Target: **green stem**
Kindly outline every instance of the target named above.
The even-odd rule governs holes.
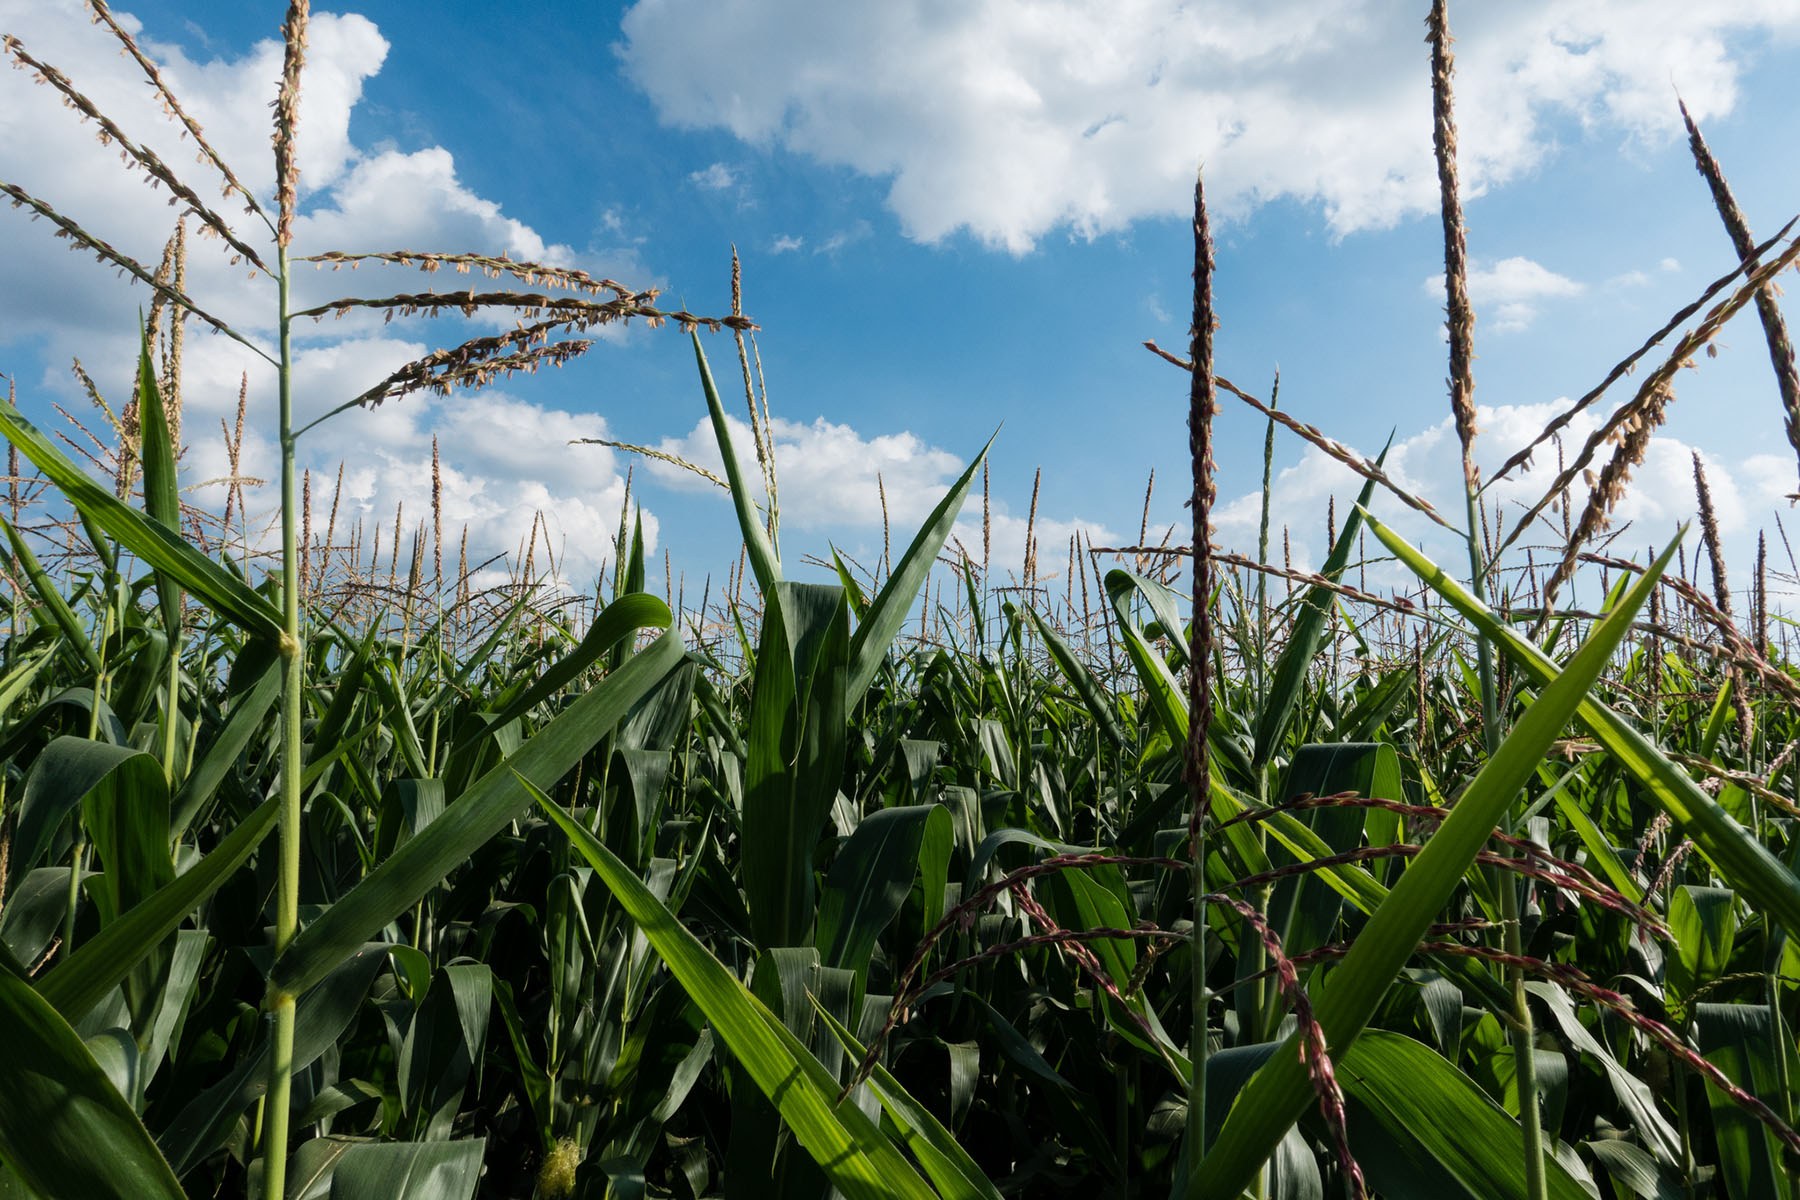
[[[304,666],[301,641],[296,520],[298,513],[292,409],[288,255],[285,245],[278,247],[279,336],[279,411],[282,482],[282,590],[284,629],[280,648],[283,662],[280,841],[275,948],[278,958],[297,933],[300,868],[302,777],[302,689]],[[284,1196],[295,1021],[295,995],[282,989],[272,989],[267,1001],[273,1024],[265,1141],[263,1147],[265,1196]]]

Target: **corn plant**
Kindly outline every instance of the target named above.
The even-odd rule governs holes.
[[[1231,289],[1215,276],[1202,186],[1195,190],[1195,314],[1187,370],[1194,515],[1186,546],[1142,532],[1136,547],[1071,546],[1060,606],[1031,535],[1015,576],[957,541],[954,522],[991,466],[983,446],[903,549],[866,568],[835,549],[808,583],[783,556],[774,437],[740,298],[718,319],[656,308],[655,296],[574,271],[475,254],[292,252],[307,5],[289,6],[270,194],[240,183],[103,4],[93,6],[259,232],[243,234],[28,46],[5,45],[263,278],[273,302],[273,345],[207,311],[182,285],[183,234],[153,271],[14,183],[0,190],[150,290],[132,396],[87,465],[6,404],[9,633],[0,646],[0,1021],[0,1188],[38,1196],[1160,1196],[1768,1197],[1795,1194],[1796,845],[1800,688],[1764,550],[1740,621],[1700,470],[1703,558],[1679,536],[1637,562],[1594,543],[1671,399],[1674,374],[1747,306],[1763,321],[1790,430],[1792,369],[1772,282],[1800,253],[1787,231],[1756,244],[1696,126],[1690,143],[1736,252],[1733,266],[1486,481],[1478,476],[1445,6],[1431,8],[1431,75],[1446,237],[1453,412],[1466,472],[1460,526],[1364,456],[1222,376],[1212,330]],[[737,577],[696,609],[650,594],[644,542],[628,511],[592,604],[537,593],[528,560],[505,587],[475,595],[465,545],[448,589],[440,520],[403,573],[398,518],[386,551],[316,539],[292,391],[291,322],[340,310],[435,315],[470,303],[532,322],[427,355],[325,413],[458,388],[582,353],[592,325],[634,319],[685,327],[744,551]],[[222,518],[182,504],[179,345],[184,322],[238,339],[276,367],[282,535],[278,554],[232,533],[245,496],[235,468]],[[1279,428],[1363,477],[1317,569],[1274,558],[1269,469]],[[1254,558],[1211,546],[1213,425],[1235,401],[1265,423],[1264,529]],[[295,269],[353,263],[473,270],[547,291],[383,294],[297,307]],[[755,445],[740,459],[700,330],[734,332]],[[1560,464],[1541,502],[1503,523],[1486,490],[1555,441]],[[1466,576],[1443,569],[1393,524],[1396,504],[1455,538]],[[1633,391],[1569,457],[1557,434],[1641,363]],[[1369,589],[1383,561],[1418,580],[1410,599]],[[1568,516],[1538,574],[1533,543],[1551,506]],[[1589,611],[1562,597],[1579,581],[1605,597]],[[1584,506],[1571,483],[1598,465]]]

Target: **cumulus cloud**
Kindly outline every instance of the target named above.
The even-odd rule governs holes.
[[[721,191],[730,189],[738,184],[738,178],[734,170],[722,162],[714,162],[704,169],[692,172],[688,176],[689,182],[704,190]]]
[[[1487,327],[1496,332],[1517,332],[1528,328],[1539,314],[1541,300],[1577,296],[1585,289],[1582,284],[1548,269],[1528,257],[1514,256],[1483,265],[1478,263],[1469,272],[1467,282],[1470,298]],[[1445,276],[1441,273],[1426,279],[1424,290],[1441,298],[1445,291]]]
[[[887,522],[890,550],[897,557],[968,464],[958,455],[930,445],[912,433],[865,435],[850,426],[819,418],[808,424],[777,418],[773,422],[782,528],[830,538],[835,544],[868,546],[878,556],[883,522]],[[1049,579],[1064,574],[1068,539],[1077,535],[1094,544],[1117,544],[1121,536],[1099,520],[1039,511],[1035,523],[996,496],[990,509],[987,536],[989,562],[999,578],[1022,573],[1028,537],[1038,546],[1038,578]],[[701,420],[685,437],[664,439],[657,448],[721,475],[724,468],[710,422]],[[960,546],[979,561],[984,541],[979,498],[972,494],[953,530],[952,553]],[[682,467],[651,459],[644,463],[653,476],[672,488],[719,493],[713,485]],[[743,478],[760,479],[751,430],[742,420],[727,418]]]
[[[814,0],[639,0],[625,15],[620,53],[626,70],[672,125],[717,130],[889,181],[888,202],[908,235],[931,243],[964,230],[982,242],[1020,253],[1057,228],[1088,236],[1188,208],[1194,163],[1206,162],[1210,197],[1228,215],[1281,196],[1318,204],[1336,234],[1385,225],[1436,206],[1428,84],[1418,9],[1366,0],[1241,0],[1196,6],[1172,0],[1130,0],[1104,5],[1007,0],[976,6],[909,0],[880,5],[827,4]],[[1729,111],[1737,99],[1742,34],[1800,29],[1800,7],[1768,0],[1611,0],[1579,5],[1529,0],[1501,6],[1470,6],[1457,11],[1459,119],[1464,186],[1474,194],[1529,171],[1555,148],[1553,125],[1570,118],[1595,138],[1661,140],[1678,132],[1671,80],[1700,120]]]
[[[512,551],[537,529],[541,548],[547,535],[577,586],[611,551],[625,485],[614,455],[599,447],[567,447],[570,438],[606,436],[605,420],[492,392],[444,399],[422,396],[338,416],[303,438],[302,462],[313,470],[321,523],[340,461],[345,465],[340,521],[392,522],[395,505],[403,506],[407,526],[428,518],[431,441],[439,438],[446,475],[446,537],[468,522],[472,555]],[[580,250],[548,239],[463,183],[451,152],[435,145],[411,151],[361,145],[351,135],[353,113],[390,48],[375,24],[361,15],[320,13],[312,19],[299,146],[302,195],[295,245],[302,251],[439,248],[574,265],[646,286],[650,281],[618,222],[602,232],[622,243]],[[137,316],[146,294],[67,249],[22,213],[0,208],[7,253],[0,257],[0,340],[39,350],[48,367],[38,387],[20,388],[27,408],[75,390],[63,365],[78,354],[114,402],[128,392]],[[190,219],[187,292],[245,334],[256,350],[191,326],[184,361],[184,479],[195,483],[229,474],[220,422],[232,423],[241,382],[247,387],[250,412],[240,472],[272,481],[278,473],[270,410],[275,396],[272,283],[228,262],[219,242],[198,238]],[[68,111],[23,71],[0,71],[0,175],[41,196],[126,254],[154,267],[176,216]],[[237,202],[216,201],[219,181],[152,103],[143,80],[76,0],[0,0],[0,23],[190,182],[252,245],[267,245],[269,232]],[[268,109],[282,69],[280,43],[268,38],[237,54],[196,60],[122,10],[115,15],[135,35],[216,148],[271,209]],[[457,320],[384,326],[375,314],[296,325],[296,415],[303,424],[435,347],[465,337],[471,326]],[[293,283],[296,308],[345,295],[467,287],[400,268],[367,267],[353,273],[300,269]],[[267,529],[276,502],[273,485],[249,494],[252,530]],[[222,486],[193,492],[196,501],[223,504]],[[646,513],[646,534],[654,538],[656,518]]]
[[[882,519],[880,488],[886,488],[890,522],[904,526],[916,524],[935,506],[966,464],[953,453],[930,446],[911,432],[865,436],[850,426],[819,418],[807,423],[776,417],[773,423],[778,491],[783,524],[802,531],[880,527]],[[663,439],[657,448],[722,475],[723,461],[709,420],[701,420],[684,436]],[[744,478],[760,479],[752,431],[742,420],[727,419]],[[668,463],[646,460],[650,473],[672,486],[692,490],[716,489],[698,476]]]
[[[1284,530],[1290,540],[1296,569],[1315,570],[1326,555],[1328,508],[1333,502],[1341,525],[1363,482],[1349,469],[1310,446],[1272,479],[1271,525],[1277,562]],[[1654,437],[1611,521],[1614,531],[1630,524],[1624,553],[1638,556],[1652,541],[1660,548],[1678,523],[1696,518],[1692,444],[1662,433]],[[1751,537],[1756,527],[1793,487],[1793,459],[1762,453],[1737,462],[1702,452],[1723,540],[1734,562],[1754,550]],[[1430,503],[1454,525],[1460,524],[1463,503],[1460,453],[1450,418],[1393,444],[1384,468],[1399,486]],[[1477,460],[1487,478],[1515,451],[1528,443],[1569,403],[1568,399],[1525,405],[1478,405]],[[1497,504],[1505,532],[1542,496],[1555,476],[1555,446],[1546,444],[1535,456],[1538,469],[1510,474],[1484,492],[1490,512]],[[1461,543],[1378,487],[1371,506],[1382,521],[1405,533],[1442,564],[1460,563]],[[1254,554],[1260,518],[1261,493],[1248,491],[1215,509],[1215,539],[1226,549]],[[1560,502],[1525,533],[1508,559],[1521,564],[1528,546],[1540,565],[1560,551],[1563,536]],[[1369,570],[1371,586],[1417,590],[1417,580],[1390,562]],[[1583,413],[1563,431],[1569,457],[1597,427],[1596,418]],[[1588,486],[1578,477],[1571,486],[1571,520],[1580,517]],[[1603,446],[1598,461],[1603,464],[1612,447]],[[1378,554],[1371,539],[1369,556]]]

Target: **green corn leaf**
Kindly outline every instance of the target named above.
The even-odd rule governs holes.
[[[1771,914],[1791,935],[1800,934],[1800,880],[1659,749],[1651,739],[1609,707],[1590,696],[1582,698],[1576,717],[1715,865],[1726,880],[1749,903]],[[1393,530],[1369,516],[1370,530],[1421,578],[1509,656],[1525,674],[1542,686],[1555,676],[1557,668],[1552,661]]]
[[[993,442],[992,437],[929,515],[858,624],[850,644],[850,672],[846,690],[846,706],[853,709],[871,684],[948,538],[972,486],[975,477]]]
[[[156,377],[150,352],[148,328],[141,328],[137,386],[140,418],[140,443],[138,451],[143,467],[144,507],[149,518],[180,537],[181,511],[176,456],[166,409]],[[157,571],[156,587],[165,630],[173,645],[180,635],[182,609],[180,584],[169,572]]]
[[[1322,643],[1329,616],[1336,602],[1336,592],[1324,582],[1313,585],[1305,594],[1286,643],[1279,655],[1257,725],[1253,762],[1258,769],[1270,761],[1292,721],[1305,685],[1307,672]],[[1375,483],[1369,479],[1364,485],[1320,573],[1330,583],[1338,582],[1354,551],[1364,508],[1370,503]],[[1388,451],[1384,448],[1376,464],[1380,467]]]
[[[20,532],[4,517],[0,517],[0,525],[35,597],[50,619],[82,660],[91,674],[97,676],[103,671],[103,665],[86,632],[54,581],[43,568]]]
[[[1332,1052],[1343,1055],[1353,1044],[1398,972],[1443,907],[1550,746],[1574,714],[1630,628],[1633,618],[1673,555],[1677,542],[1673,542],[1593,631],[1566,668],[1530,706],[1360,932],[1316,1005],[1316,1015]],[[1297,1032],[1252,1079],[1225,1123],[1218,1140],[1195,1169],[1199,1200],[1235,1200],[1314,1096],[1299,1052]]]
[[[1045,645],[1052,659],[1072,685],[1103,735],[1116,747],[1125,746],[1126,739],[1111,703],[1092,674],[1049,623],[1033,609],[1026,609],[1027,614]]]
[[[813,848],[842,778],[846,731],[844,702],[848,649],[847,616],[841,590],[834,586],[778,583],[770,593],[756,666],[745,768],[744,833],[741,870],[755,938],[759,947],[792,946],[806,943],[814,917]]]
[[[502,709],[491,716],[474,740],[524,715],[549,698],[561,692],[585,671],[593,667],[611,649],[640,628],[667,628],[671,619],[665,602],[647,593],[638,592],[625,594],[607,607],[608,620],[594,622],[577,645],[568,654],[545,670],[541,676]]]
[[[229,716],[201,749],[186,778],[171,801],[171,836],[180,837],[216,794],[220,786],[236,767],[273,706],[280,689],[282,671],[278,657],[271,653],[256,680],[232,702]]]
[[[80,511],[150,567],[166,574],[185,590],[249,635],[281,639],[281,616],[272,603],[232,573],[162,525],[121,502],[63,454],[10,403],[0,402],[0,434],[13,443]]]
[[[1520,1123],[1485,1094],[1471,1078],[1424,1044],[1395,1033],[1372,1029],[1333,1064],[1346,1099],[1352,1150],[1375,1193],[1390,1200],[1530,1200],[1524,1172],[1524,1141]],[[1592,1200],[1576,1179],[1555,1157],[1546,1156],[1546,1193],[1550,1200]]]
[[[1105,577],[1106,589],[1118,619],[1117,626],[1129,658],[1144,688],[1150,705],[1173,744],[1182,746],[1188,737],[1189,719],[1185,695],[1165,661],[1156,653],[1131,617],[1130,597],[1138,588],[1133,575],[1122,570],[1112,570]]]
[[[185,1174],[229,1138],[232,1128],[243,1112],[267,1094],[271,1045],[266,1033],[257,1048],[238,1062],[224,1078],[189,1101],[158,1134],[158,1143],[178,1173]],[[293,1070],[301,1073],[340,1040],[361,1005],[379,968],[389,959],[378,944],[359,948],[334,965],[321,982],[297,999]]]
[[[522,776],[519,785],[535,794],[542,810],[565,834],[659,954],[677,981],[710,1021],[715,1032],[766,1098],[776,1105],[791,1132],[836,1187],[853,1200],[887,1200],[891,1197],[931,1198],[935,1193],[850,1097],[839,1103],[836,1082],[768,1009],[700,943],[608,848]]]
[[[839,852],[827,878],[818,916],[817,940],[825,965],[855,971],[860,985],[880,935],[897,916],[925,862],[927,841],[937,847],[937,856],[946,861],[952,823],[949,811],[938,804],[886,808],[865,817]]]
[[[39,753],[25,782],[12,853],[12,869],[15,879],[46,853],[60,824],[79,807],[88,813],[97,846],[109,864],[115,863],[122,874],[104,883],[107,901],[112,902],[149,882],[159,886],[170,869],[167,842],[167,791],[161,767],[151,755],[129,748],[67,735],[55,739]]]
[[[1000,1192],[949,1131],[878,1061],[870,1075],[869,1085],[902,1139],[945,1200],[1000,1200]],[[845,1025],[826,1009],[816,996],[809,995],[816,1013],[846,1050],[853,1062],[861,1062],[866,1050]]]
[[[696,329],[690,333],[707,405],[749,562],[759,588],[765,596],[771,595],[782,576],[777,547],[771,540],[755,503],[753,490],[744,480],[738,459],[733,448],[725,411]]]
[[[23,978],[0,971],[0,1026],[5,1029],[5,1052],[0,1054],[0,1159],[43,1200],[186,1200],[173,1172],[129,1104],[116,1089],[74,1029]]]
[[[82,943],[72,956],[58,962],[37,984],[38,991],[67,1021],[79,1021],[201,903],[229,879],[273,827],[279,812],[279,798],[271,798],[242,820],[208,855],[108,924],[95,937]]]
[[[360,1143],[349,1147],[337,1158],[331,1174],[329,1200],[472,1200],[480,1178],[485,1139]]]
[[[404,844],[314,922],[303,929],[275,965],[270,983],[291,993],[303,991],[432,888],[528,806],[531,798],[518,782],[523,779],[546,788],[562,777],[683,658],[684,649],[676,634],[667,633],[577,700],[453,802],[444,814]]]
[[[1771,1037],[1772,1024],[1768,1005],[1702,1003],[1695,1006],[1694,1023],[1698,1049],[1734,1083],[1779,1111],[1782,1106],[1776,1047]],[[1711,1083],[1705,1088],[1717,1142],[1720,1168],[1729,1200],[1753,1200],[1781,1195],[1789,1176],[1783,1164],[1782,1148],[1769,1130]]]

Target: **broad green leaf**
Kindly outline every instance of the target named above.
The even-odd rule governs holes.
[[[1113,704],[1093,675],[1074,653],[1064,640],[1036,610],[1027,608],[1027,613],[1054,662],[1075,689],[1102,734],[1116,747],[1126,746],[1126,739],[1113,708]]]
[[[1189,717],[1184,694],[1167,664],[1153,649],[1137,626],[1130,613],[1130,597],[1137,589],[1134,576],[1122,570],[1114,570],[1107,573],[1105,584],[1109,599],[1118,618],[1116,625],[1130,660],[1145,691],[1149,703],[1173,744],[1182,746],[1188,737]]]
[[[71,736],[58,737],[39,753],[26,780],[12,856],[14,878],[18,878],[48,851],[57,828],[72,813],[82,808],[90,835],[110,875],[100,886],[104,917],[110,918],[118,913],[122,899],[127,905],[167,881],[171,871],[167,842],[168,796],[161,766],[150,755],[133,749]]]
[[[412,1126],[429,1142],[448,1138],[469,1082],[481,1064],[492,1006],[493,976],[489,966],[479,963],[450,963],[435,973],[423,1002],[417,1008],[400,1049],[397,1081],[403,1105],[412,1113]]]
[[[181,511],[176,455],[164,402],[151,359],[148,328],[141,326],[137,386],[140,432],[138,453],[143,466],[144,507],[149,518],[180,537]],[[167,635],[174,646],[181,633],[182,603],[179,581],[169,572],[157,571],[156,579],[158,601]]]
[[[1307,793],[1321,796],[1349,792],[1361,796],[1397,801],[1404,799],[1398,759],[1392,746],[1384,743],[1335,743],[1303,746],[1296,754],[1277,799],[1282,802]],[[1267,915],[1290,955],[1311,950],[1331,939],[1343,903],[1325,881],[1305,877],[1282,881],[1273,889]],[[1316,832],[1332,852],[1342,852],[1361,844],[1368,809],[1320,807],[1295,813],[1299,821]],[[1270,860],[1277,866],[1295,861],[1292,855],[1273,849]]]
[[[1524,1172],[1524,1140],[1520,1124],[1465,1074],[1421,1042],[1390,1032],[1372,1029],[1333,1064],[1347,1103],[1351,1146],[1374,1192],[1388,1200],[1530,1200]],[[1549,1200],[1592,1200],[1589,1194],[1555,1157],[1545,1156],[1546,1182]]]
[[[1625,1200],[1628,1194],[1643,1200],[1684,1200],[1685,1192],[1674,1169],[1663,1165],[1634,1143],[1619,1138],[1600,1138],[1583,1143],[1584,1147],[1605,1170],[1618,1188],[1620,1200]]]
[[[171,835],[179,838],[210,801],[229,774],[238,766],[245,751],[271,709],[280,691],[282,670],[278,656],[271,653],[254,682],[233,700],[228,717],[201,749],[188,774],[171,801]]]
[[[762,1092],[778,1109],[796,1138],[838,1189],[853,1200],[911,1197],[925,1200],[935,1194],[851,1098],[837,1101],[838,1084],[767,1008],[689,933],[619,859],[567,813],[521,777],[520,785],[537,793],[539,806],[565,834],[657,951],[683,989],[707,1017],[718,1036]]]
[[[732,444],[726,413],[696,329],[690,333],[710,417],[749,563],[759,588],[765,597],[772,595],[776,584],[782,579],[778,550],[770,538],[756,505],[753,490],[743,477],[739,461]]]
[[[1776,1058],[1778,1052],[1771,1038],[1770,1010],[1767,1005],[1717,1004],[1703,1003],[1695,1006],[1694,1019],[1697,1048],[1735,1084],[1778,1111],[1782,1108]],[[1754,1200],[1779,1195],[1786,1179],[1781,1148],[1767,1128],[1709,1082],[1706,1093],[1713,1119],[1720,1172],[1731,1200]]]
[[[1697,885],[1680,885],[1672,891],[1668,907],[1668,925],[1674,937],[1675,953],[1667,960],[1667,982],[1673,998],[1684,1006],[1698,989],[1719,979],[1728,968],[1739,924],[1736,896],[1730,889]]]
[[[835,586],[778,583],[769,593],[761,645],[757,657],[746,766],[741,871],[756,943],[763,948],[807,943],[814,918],[813,849],[842,777],[845,748],[845,690],[849,639],[843,593]]]
[[[565,775],[684,655],[677,635],[669,632],[579,698],[452,803],[443,815],[409,840],[297,936],[271,972],[271,985],[291,993],[305,990],[427,892],[529,806],[530,796],[520,781],[547,788]]]
[[[356,1140],[341,1136],[325,1136],[311,1139],[294,1148],[289,1157],[287,1167],[287,1200],[328,1200],[331,1178],[339,1161],[348,1150],[360,1143]]]
[[[992,444],[992,437],[929,515],[900,560],[894,564],[882,588],[859,621],[850,642],[846,708],[854,708],[872,682],[909,613],[950,533],[969,493],[973,481]]]
[[[550,697],[560,693],[584,671],[595,665],[605,653],[640,628],[668,628],[670,618],[666,604],[652,595],[640,592],[622,596],[607,608],[613,619],[594,622],[574,649],[551,666],[518,697],[488,719],[485,734],[527,713]]]
[[[1607,706],[1590,696],[1582,698],[1576,717],[1700,849],[1746,902],[1771,914],[1791,935],[1800,934],[1800,880],[1694,782],[1689,774],[1666,757],[1652,740]],[[1542,686],[1557,674],[1554,663],[1399,535],[1370,516],[1369,527],[1389,549],[1501,649],[1535,682]]]
[[[85,630],[65,599],[60,588],[44,569],[19,530],[4,517],[0,517],[0,525],[36,599],[69,644],[81,658],[90,673],[97,676],[104,670],[100,658]]]
[[[1316,1005],[1316,1016],[1333,1053],[1343,1054],[1353,1045],[1398,972],[1442,909],[1555,738],[1560,734],[1630,628],[1633,619],[1675,551],[1673,541],[1605,618],[1597,623],[1568,666],[1527,709],[1360,932]],[[1312,1088],[1299,1052],[1297,1032],[1268,1062],[1246,1088],[1212,1148],[1194,1170],[1199,1200],[1234,1200],[1312,1099]]]
[[[1308,588],[1277,662],[1258,718],[1252,763],[1259,769],[1270,761],[1291,724],[1305,686],[1307,672],[1322,643],[1329,616],[1336,603],[1336,592],[1325,581]],[[1336,584],[1356,547],[1361,515],[1371,499],[1375,485],[1373,479],[1366,481],[1340,532],[1320,573],[1324,580]],[[1378,468],[1388,452],[1385,447],[1376,461]]]
[[[922,1166],[940,1195],[950,1200],[1001,1200],[999,1191],[948,1129],[921,1103],[911,1095],[880,1062],[875,1063],[868,1082],[907,1148]],[[816,997],[811,997],[815,1010],[832,1034],[843,1044],[853,1062],[860,1062],[867,1051],[848,1028],[824,1007]]]
[[[248,634],[279,640],[282,632],[280,615],[270,601],[249,587],[244,581],[169,530],[125,504],[64,455],[10,403],[0,402],[0,435],[13,443],[77,508],[150,567],[176,580],[181,587]]]
[[[1580,1020],[1574,1002],[1562,988],[1548,983],[1533,981],[1525,984],[1528,991],[1542,1003],[1564,1037],[1577,1051],[1593,1059],[1605,1073],[1616,1097],[1632,1118],[1638,1135],[1661,1162],[1672,1167],[1681,1161],[1679,1134],[1662,1113],[1652,1092],[1645,1082],[1627,1070],[1614,1055]]]
[[[108,924],[93,938],[82,943],[72,956],[58,962],[37,984],[39,993],[67,1020],[79,1021],[188,915],[236,872],[273,827],[279,812],[279,797],[269,799],[246,817],[203,859]]]
[[[376,1142],[352,1145],[338,1157],[331,1175],[330,1200],[472,1200],[480,1177],[485,1138],[452,1141]]]
[[[185,1173],[225,1142],[240,1115],[267,1094],[271,1045],[266,1033],[255,1050],[234,1066],[227,1076],[189,1101],[158,1134],[158,1143],[179,1175]],[[342,958],[318,985],[297,998],[293,1069],[302,1072],[339,1041],[361,1004],[379,968],[388,960],[382,946],[370,944]]]
[[[952,832],[949,811],[937,804],[882,809],[865,817],[840,850],[828,874],[818,916],[817,940],[825,965],[850,969],[861,982],[879,937],[898,914],[924,864],[923,848],[929,839],[946,855]]]
[[[79,1036],[26,981],[0,971],[0,1026],[5,1029],[5,1052],[0,1054],[0,1158],[43,1200],[186,1200],[175,1176],[133,1110],[109,1080]]]

